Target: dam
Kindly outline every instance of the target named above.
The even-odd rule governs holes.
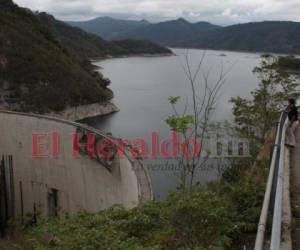
[[[73,157],[74,143],[72,135],[79,135],[80,143],[85,146],[87,136],[92,135],[96,138],[95,143],[110,137],[93,128],[85,125],[56,118],[50,117],[5,111],[0,111],[0,224],[2,231],[6,226],[8,221],[12,219],[18,219],[24,224],[36,219],[40,216],[45,217],[59,216],[63,214],[72,214],[82,210],[89,212],[96,212],[118,204],[129,209],[143,204],[153,198],[151,182],[147,170],[139,159],[131,157],[129,153],[130,149],[129,145],[121,149],[124,157],[117,156],[118,145],[112,144],[113,154],[109,159],[99,156],[89,157],[87,150],[82,147],[79,151],[79,157]],[[49,151],[49,155],[35,155],[37,150]],[[35,140],[40,139],[39,145]],[[55,137],[52,135],[60,135]]]

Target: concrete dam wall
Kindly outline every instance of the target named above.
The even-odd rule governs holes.
[[[10,112],[0,111],[0,210],[1,224],[11,218],[20,218],[23,222],[31,219],[38,214],[45,216],[54,216],[63,213],[74,213],[80,210],[85,210],[89,212],[95,212],[116,205],[121,205],[127,208],[132,208],[152,199],[152,190],[149,176],[141,161],[129,156],[127,146],[123,148],[124,156],[119,157],[115,154],[108,159],[103,159],[97,155],[90,158],[83,146],[78,157],[74,159],[74,134],[80,135],[81,144],[88,143],[84,140],[92,133],[98,141],[108,137],[97,130],[84,125],[54,118]],[[39,156],[33,157],[33,153],[39,149]],[[116,150],[117,145],[113,144],[113,148]],[[35,142],[38,147],[34,147]],[[42,156],[40,152],[45,152]]]

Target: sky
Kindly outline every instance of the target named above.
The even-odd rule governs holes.
[[[300,0],[13,0],[20,6],[29,8],[36,11],[44,11],[50,13],[60,20],[71,21],[88,20],[100,16],[109,16],[117,18],[130,19],[136,20],[145,19],[151,22],[158,22],[182,17],[192,22],[203,21],[207,21],[215,24],[226,25],[256,21],[273,20],[300,21]]]

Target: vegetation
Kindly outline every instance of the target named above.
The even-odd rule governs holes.
[[[46,13],[38,13],[37,16],[41,23],[41,24],[45,26],[45,29],[50,29],[52,33],[55,37],[58,42],[68,50],[71,54],[76,55],[80,57],[91,58],[103,58],[115,56],[121,56],[141,54],[172,54],[171,50],[155,44],[149,41],[126,40],[124,41],[112,42],[106,41],[97,35],[88,33],[78,28],[72,27],[65,23],[57,20],[52,16]]]
[[[264,141],[267,132],[275,125],[279,118],[280,113],[283,111],[289,98],[293,98],[297,99],[300,95],[299,90],[300,83],[298,78],[281,68],[282,63],[290,59],[286,57],[278,57],[270,55],[263,55],[262,58],[261,65],[255,68],[253,72],[258,76],[261,81],[257,89],[252,92],[252,99],[246,99],[239,97],[232,98],[231,102],[233,103],[233,111],[237,128],[241,135],[249,139],[251,143],[252,155],[256,156],[257,152]]]
[[[300,40],[300,23],[296,22],[266,21],[265,22],[249,23],[234,25],[215,30],[203,37],[199,37],[190,43],[193,47],[214,49],[242,51],[261,52],[286,53],[300,53],[300,48],[299,44]]]
[[[78,28],[74,28],[62,22],[57,20],[52,16],[46,13],[37,13],[36,15],[42,25],[45,26],[45,29],[49,29],[57,41],[68,50],[71,54],[86,58],[95,57],[106,57],[109,55],[120,55],[128,53],[112,43],[106,41],[95,35],[87,33]]]
[[[202,64],[205,58],[205,52],[202,56],[196,69],[192,69],[190,61],[190,57],[187,52],[183,66],[183,68],[186,75],[191,93],[191,101],[187,100],[186,104],[182,112],[179,112],[178,105],[180,101],[180,96],[169,97],[169,101],[173,109],[174,113],[165,120],[170,129],[178,134],[187,141],[187,152],[194,152],[192,157],[186,157],[183,152],[176,158],[177,162],[181,169],[181,189],[192,188],[196,183],[195,177],[198,171],[205,166],[209,157],[209,153],[203,150],[203,145],[205,145],[208,131],[211,124],[211,117],[216,105],[216,101],[221,88],[225,82],[226,72],[221,71],[217,79],[213,82],[209,82],[209,72],[202,75],[200,73],[202,69]],[[199,152],[196,152],[197,144],[199,145]],[[180,149],[180,145],[176,146]],[[203,153],[208,153],[207,156]]]
[[[204,22],[191,23],[181,18],[180,19],[151,24],[143,25],[127,29],[126,21],[123,21],[122,31],[120,28],[117,33],[107,31],[106,36],[116,39],[146,39],[163,45],[177,47],[188,47],[224,50],[247,51],[263,52],[290,53],[300,54],[300,23],[296,22],[270,21],[240,24],[223,27]],[[94,25],[94,22],[80,23],[73,23],[73,25],[77,25],[82,28],[88,30],[92,29],[96,32],[110,26],[114,23],[112,18],[112,21],[100,22],[98,26]],[[118,20],[119,25],[122,21]]]
[[[151,24],[134,29],[127,32],[120,33],[120,34],[114,37],[115,40],[120,39],[135,39],[150,40],[157,43],[168,46],[175,46],[192,47],[187,43],[186,42],[191,40],[198,39],[198,37],[204,36],[210,32],[220,27],[206,22],[191,23],[182,18],[178,18],[180,19]]]
[[[147,40],[141,40],[125,39],[127,40],[113,41],[112,43],[117,46],[121,48],[131,55],[138,54],[147,54],[151,55],[160,54],[168,54],[172,53],[170,49],[165,48]]]
[[[219,249],[243,249],[246,245],[249,249],[253,248],[254,239],[252,237],[256,232],[260,214],[268,172],[268,159],[262,159],[252,166],[250,162],[241,160],[223,172],[221,180],[202,187],[195,185],[192,181],[188,188],[182,188],[177,192],[170,194],[167,199],[161,202],[150,202],[140,207],[128,210],[118,206],[93,214],[88,213],[83,211],[73,216],[67,215],[57,218],[42,220],[35,226],[28,228],[27,233],[27,242],[36,249],[80,249],[161,250],[181,249],[186,250]],[[196,123],[195,115],[179,115],[174,108],[175,115],[169,117],[166,121],[173,130],[183,134],[192,127],[197,126],[195,134],[200,134],[204,127],[203,123]],[[257,90],[253,93],[264,93],[270,91],[269,86],[273,81],[274,74],[270,74],[270,69],[278,78],[279,71],[273,69],[277,62],[277,58],[269,56],[264,56],[260,67],[255,68],[254,72],[260,75],[262,82],[260,87],[267,86],[264,90]],[[169,101],[173,107],[180,101],[180,97],[170,97]],[[212,109],[214,102],[204,102],[202,109]],[[186,71],[191,73],[186,75],[191,77],[191,86],[195,86],[195,75],[190,71]],[[222,84],[224,74],[220,75],[220,79],[215,85],[217,90]],[[244,109],[248,112],[254,112],[259,117],[261,111],[253,109],[249,110]],[[214,98],[218,91],[205,94]],[[279,96],[271,94],[271,99]],[[208,111],[203,115],[210,117]],[[261,100],[258,96],[255,100]],[[239,120],[239,114],[235,112]],[[197,116],[202,113],[196,112]]]
[[[0,0],[0,37],[1,41],[0,48],[0,100],[2,107],[20,111],[31,111],[41,113],[61,110],[69,106],[75,106],[106,101],[112,98],[113,94],[107,87],[110,82],[97,72],[87,58],[91,57],[101,57],[127,55],[143,53],[171,53],[171,51],[148,42],[135,42],[126,41],[117,44],[107,42],[98,37],[67,25],[44,13],[33,13],[29,10],[20,8],[9,0]],[[137,45],[136,51],[131,44]]]
[[[47,112],[51,110],[60,110],[68,106],[74,106],[105,101],[112,98],[112,92],[105,87],[102,76],[95,72],[90,63],[71,55],[55,38],[49,30],[47,30],[29,10],[19,8],[9,0],[0,2],[0,21],[1,25],[0,34],[0,67],[1,75],[0,82],[2,102],[9,104],[9,108],[22,111]]]
[[[28,242],[34,249],[78,249],[163,250],[184,249],[188,250],[217,249],[241,249],[248,244],[246,235],[256,232],[268,171],[267,163],[262,161],[250,166],[244,163],[232,167],[224,172],[221,180],[204,187],[195,187],[192,180],[190,189],[182,189],[170,195],[164,202],[150,202],[141,207],[128,210],[118,206],[92,214],[83,211],[75,215],[63,215],[59,218],[42,220],[36,225],[30,226],[26,231]],[[1,0],[0,19],[1,25],[0,38],[3,42],[0,46],[0,69],[3,76],[2,89],[8,81],[9,99],[13,104],[18,99],[19,109],[43,112],[62,109],[67,105],[74,105],[109,99],[112,94],[106,87],[110,81],[93,72],[92,65],[82,59],[91,52],[78,53],[74,51],[76,44],[64,49],[62,36],[48,31],[38,18],[28,11],[19,8],[9,1]],[[232,99],[234,106],[233,110],[239,131],[259,145],[263,142],[264,136],[276,120],[286,98],[298,96],[297,90],[298,84],[295,78],[280,68],[278,57],[264,55],[260,66],[253,71],[262,79],[259,88],[252,93],[253,99],[249,100],[238,97]],[[208,76],[204,74],[204,82],[207,92],[204,99],[204,106],[199,107],[204,113],[199,112],[196,91],[192,91],[194,108],[192,115],[176,115],[168,117],[167,122],[173,130],[183,133],[192,126],[196,135],[204,133],[219,89],[222,85],[224,77],[223,71],[211,90],[207,82]],[[193,75],[188,66],[186,72],[193,90],[198,70]],[[174,106],[179,101],[179,97],[170,97],[169,101]],[[129,50],[134,42],[128,40],[124,49]],[[194,162],[190,165],[192,170],[196,166]],[[198,122],[204,117],[204,122]]]
[[[115,207],[93,214],[82,212],[76,215],[42,221],[36,226],[29,228],[27,232],[27,240],[37,249],[95,249],[146,250],[203,249],[241,249],[248,244],[246,234],[255,232],[260,213],[260,208],[263,198],[267,168],[262,161],[253,168],[244,168],[236,167],[229,170],[224,174],[224,178],[219,182],[206,187],[172,193],[164,202],[151,202],[141,207],[130,210],[119,207]]]
[[[299,74],[300,72],[300,59],[295,57],[296,56],[291,55],[289,56],[279,57],[278,62],[279,66],[281,70],[290,72],[291,73]]]

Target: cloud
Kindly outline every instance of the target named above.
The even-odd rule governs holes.
[[[58,18],[64,20],[85,20],[93,18],[97,16],[109,16],[133,19],[140,19],[144,18],[154,22],[181,17],[183,17],[191,21],[207,21],[218,24],[225,25],[251,21],[274,20],[283,20],[300,21],[300,0],[204,0],[15,0],[16,3],[22,6],[41,11],[46,11],[54,15]]]
[[[226,17],[230,19],[238,19],[239,17],[240,16],[231,12],[233,11],[229,8],[227,8],[222,14],[222,16],[226,18]]]

